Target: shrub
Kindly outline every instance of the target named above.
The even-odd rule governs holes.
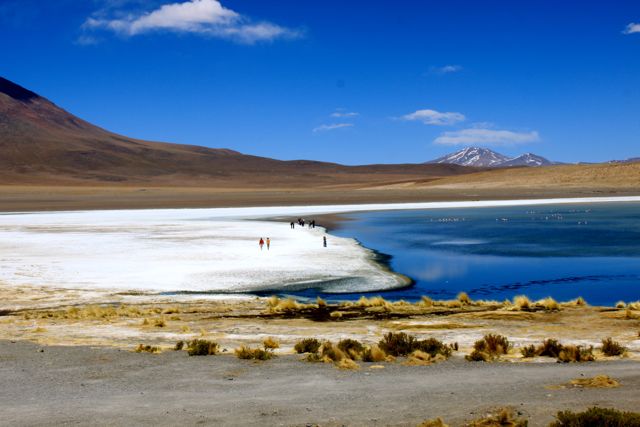
[[[430,338],[425,340],[418,340],[414,337],[403,332],[396,333],[388,332],[379,343],[380,349],[390,356],[407,356],[416,350],[420,350],[433,356],[439,354],[446,357],[450,356],[452,351],[452,347],[444,344],[440,341],[434,338]]]
[[[550,424],[550,427],[588,427],[592,426],[611,427],[640,427],[640,413],[630,412],[623,412],[615,409],[592,407],[583,412],[575,413],[571,411],[562,411],[557,413],[555,417],[556,421]]]
[[[618,301],[615,306],[618,309],[622,309],[626,307],[626,303],[623,301]]]
[[[489,361],[494,359],[503,354],[507,354],[511,346],[507,338],[501,335],[495,334],[488,334],[474,343],[474,349],[472,353],[466,356],[466,359],[470,361]]]
[[[521,353],[524,358],[529,358],[534,357],[538,355],[536,347],[532,344],[533,345],[526,346],[522,348],[521,349]]]
[[[457,342],[453,346],[445,345],[440,341],[434,338],[430,338],[425,340],[417,341],[415,350],[418,350],[426,353],[433,357],[439,354],[448,358],[451,354],[453,349],[457,347]]]
[[[139,344],[137,348],[136,347],[135,352],[140,353],[144,352],[151,353],[159,353],[160,351],[159,347],[147,345]]]
[[[181,340],[179,341],[178,341],[174,347],[175,352],[176,351],[180,351],[184,348],[185,342]]]
[[[385,334],[383,338],[379,343],[379,347],[387,354],[394,356],[406,356],[416,349],[416,338],[403,332],[396,333],[390,332]]]
[[[473,350],[470,354],[465,356],[465,359],[469,361],[479,361],[488,362],[494,359],[493,358],[490,354],[489,354],[485,352],[476,350]]]
[[[601,350],[605,356],[621,356],[626,352],[626,348],[621,345],[610,337],[602,340],[602,346]]]
[[[557,358],[561,354],[559,353],[563,350],[563,346],[555,339],[546,339],[542,344],[537,350],[537,354],[540,356],[544,356]]]
[[[344,339],[338,342],[337,347],[348,357],[353,360],[358,360],[362,359],[362,354],[365,348],[359,341],[351,339]]]
[[[272,337],[268,337],[263,340],[263,345],[265,350],[274,350],[279,348],[280,346],[279,342],[274,338]]]
[[[189,356],[202,356],[213,355],[217,354],[218,350],[218,346],[217,342],[200,339],[194,339],[188,343],[187,351]]]
[[[595,358],[593,354],[593,347],[571,346],[563,346],[562,350],[558,356],[558,361],[563,363],[576,362],[581,362],[594,361]]]
[[[329,341],[326,341],[322,346],[321,356],[322,360],[329,362],[338,362],[346,357],[343,351],[338,347]]]
[[[377,345],[373,345],[373,346],[365,348],[362,354],[362,360],[365,362],[382,362],[387,360],[387,356],[385,352]]]
[[[235,353],[238,358],[248,360],[270,360],[273,356],[273,352],[260,348],[255,348],[253,349],[247,346],[243,345],[236,349]]]
[[[305,353],[317,353],[321,345],[320,341],[314,338],[305,338],[295,344],[294,349],[298,354]]]
[[[166,326],[166,322],[163,318],[159,318],[154,321],[154,327],[157,327],[162,328]]]

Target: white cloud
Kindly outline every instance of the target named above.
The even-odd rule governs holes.
[[[640,33],[640,23],[629,23],[623,32],[623,34],[627,34]]]
[[[267,41],[279,38],[295,38],[301,35],[300,31],[287,28],[268,22],[252,22],[246,17],[230,9],[226,8],[217,0],[192,0],[184,2],[167,4],[149,12],[138,14],[131,14],[116,18],[98,15],[88,18],[83,25],[84,30],[94,30],[98,29],[109,30],[125,36],[134,36],[154,31],[164,31],[194,33],[230,39],[243,43],[251,44],[260,41]]]
[[[334,130],[338,129],[351,127],[354,126],[352,123],[336,123],[334,124],[324,124],[317,127],[313,129],[313,132],[322,132]]]
[[[525,132],[516,132],[504,130],[473,128],[456,131],[444,132],[434,140],[434,143],[444,145],[473,145],[477,144],[502,146],[529,143],[539,141],[539,135],[537,131]]]
[[[463,114],[456,112],[440,112],[429,109],[425,109],[421,110],[418,110],[412,113],[402,116],[401,119],[409,121],[420,121],[425,124],[442,126],[451,125],[465,120],[466,118]]]
[[[331,114],[331,117],[340,118],[356,117],[359,116],[359,113],[355,112],[349,112],[337,111]]]
[[[459,65],[444,65],[446,66],[435,67],[431,67],[430,69],[431,73],[436,74],[450,74],[459,72],[463,70],[463,67]]]

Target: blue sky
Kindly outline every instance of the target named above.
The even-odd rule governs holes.
[[[190,0],[0,0],[0,45],[2,49],[1,75],[49,98],[76,115],[115,132],[143,139],[230,148],[246,153],[284,159],[315,159],[349,164],[422,162],[469,145],[487,146],[510,155],[531,151],[558,161],[597,161],[640,156],[640,2],[635,1],[385,1],[352,2],[338,1]]]

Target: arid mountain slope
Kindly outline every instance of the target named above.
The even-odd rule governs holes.
[[[334,186],[428,179],[477,171],[454,165],[375,165],[350,167],[336,164],[311,161],[283,161],[241,154],[232,150],[143,141],[121,136],[102,129],[76,117],[42,97],[5,79],[0,78],[0,184],[74,184],[141,183],[161,185],[217,185],[235,187],[268,188],[283,186]]]

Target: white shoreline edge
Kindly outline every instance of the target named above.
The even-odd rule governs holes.
[[[416,210],[462,208],[500,207],[549,205],[562,204],[587,204],[640,202],[640,196],[620,196],[616,197],[555,198],[535,199],[487,200],[463,201],[429,202],[395,203],[323,205],[299,206],[301,205],[283,206],[229,207],[203,208],[162,208],[128,209],[82,210],[58,211],[27,211],[5,212],[0,213],[0,218],[6,216],[28,214],[68,214],[92,212],[104,214],[110,212],[128,212],[132,214],[153,212],[157,214],[168,214],[189,211],[219,218],[265,218],[282,215],[325,214],[373,211],[404,210]],[[198,217],[202,215],[193,215]]]

